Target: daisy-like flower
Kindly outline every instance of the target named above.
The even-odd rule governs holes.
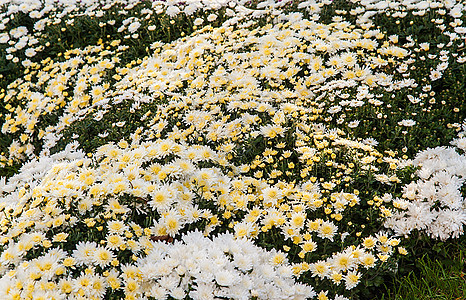
[[[398,123],[399,126],[411,127],[415,125],[416,125],[416,121],[410,119],[407,119],[403,120],[399,122]]]
[[[196,18],[193,23],[194,23],[195,26],[199,26],[203,24],[202,23],[205,21],[201,18]]]
[[[26,48],[25,55],[28,57],[34,57],[37,53],[34,48],[28,48],[27,50]]]
[[[171,191],[166,187],[160,187],[155,190],[150,194],[151,196],[151,200],[149,201],[149,205],[151,206],[153,210],[156,210],[160,212],[163,212],[168,210],[173,202],[172,195]]]
[[[365,253],[367,254],[362,255],[359,259],[363,266],[367,268],[369,268],[374,267],[377,260],[375,256],[370,253]]]
[[[322,260],[318,261],[316,263],[310,264],[310,270],[313,277],[315,277],[317,276],[322,279],[326,277],[329,274],[330,270],[329,264],[325,261]]]
[[[111,269],[109,273],[107,277],[106,276],[106,281],[109,287],[114,290],[119,289],[122,283],[120,278],[120,274],[115,269]]]
[[[177,234],[180,229],[182,224],[181,217],[177,212],[173,211],[170,211],[163,215],[161,219],[161,224],[165,227],[167,234],[173,236]]]
[[[348,272],[344,277],[345,282],[345,286],[347,290],[350,290],[357,286],[359,284],[361,275],[360,273],[356,271],[351,271],[353,272]]]
[[[223,270],[216,273],[215,278],[216,282],[221,286],[230,286],[239,282],[240,281],[240,277],[237,275],[227,270]]]
[[[262,191],[265,205],[266,204],[271,205],[273,206],[277,204],[278,200],[282,198],[283,195],[281,190],[279,188],[275,187],[268,187]]]
[[[325,221],[324,220],[318,229],[318,236],[322,238],[326,238],[332,241],[333,241],[333,237],[334,237],[338,229],[338,227],[330,221]]]
[[[123,235],[124,232],[128,230],[128,226],[122,221],[114,220],[116,221],[109,221],[107,224],[107,228],[110,234],[121,235]]]
[[[76,249],[73,252],[72,256],[75,260],[77,265],[91,265],[94,261],[94,253],[98,245],[94,242],[80,242],[76,245]]]
[[[299,229],[303,227],[306,220],[306,214],[303,212],[299,212],[295,213],[292,213],[290,220],[290,226],[293,228]]]
[[[107,235],[106,239],[107,245],[108,248],[111,249],[115,250],[119,248],[120,248],[120,246],[124,244],[125,240],[121,235],[115,234],[113,235]]]
[[[8,34],[6,33],[1,33],[0,36],[0,43],[3,44],[8,42],[9,40],[10,39]]]
[[[283,136],[286,130],[286,129],[279,125],[265,125],[267,126],[262,126],[260,129],[261,134],[266,137],[272,139],[276,138],[278,136]]]
[[[363,143],[370,146],[374,146],[374,147],[378,145],[379,144],[378,141],[373,138],[367,138],[363,140]]]
[[[234,227],[235,232],[235,236],[239,238],[248,237],[251,233],[253,229],[253,227],[251,223],[245,222],[240,222],[242,223],[237,223]]]
[[[73,284],[74,288],[76,291],[81,290],[83,294],[89,297],[92,294],[93,290],[93,280],[94,276],[89,273],[85,273],[73,280]]]
[[[170,6],[165,10],[167,11],[165,11],[168,16],[173,17],[180,13],[180,8],[179,10],[178,6]]]
[[[342,252],[333,257],[331,261],[332,265],[332,269],[338,272],[341,271],[346,271],[353,268],[357,265],[357,263],[350,253],[344,252]]]
[[[430,73],[429,78],[433,81],[440,79],[442,77],[442,73],[438,70],[432,70]]]
[[[104,247],[103,247],[98,246],[94,251],[93,255],[95,264],[101,267],[105,267],[105,266],[109,265],[114,258],[114,255],[112,251]]]
[[[55,242],[65,242],[67,238],[70,235],[67,233],[62,232],[60,233],[59,233],[54,236],[52,241]]]
[[[92,297],[102,298],[105,296],[107,289],[108,285],[109,286],[108,282],[108,278],[106,278],[103,276],[94,275],[91,279],[91,283],[92,289],[89,293],[94,296]]]
[[[207,18],[208,21],[211,22],[215,21],[217,19],[217,15],[215,14],[210,14]]]
[[[128,27],[128,32],[133,33],[135,32],[140,28],[141,24],[139,21],[135,21],[137,22],[132,22]]]
[[[356,121],[352,121],[348,123],[348,127],[353,128],[359,127],[358,126],[360,122],[359,120],[354,120]]]
[[[317,243],[316,243],[311,240],[307,241],[305,241],[301,247],[302,247],[303,251],[307,253],[308,252],[312,252],[317,250]]]

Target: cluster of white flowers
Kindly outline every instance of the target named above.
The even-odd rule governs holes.
[[[392,124],[406,134],[423,123],[415,112],[401,116],[391,100],[401,93],[408,110],[428,112],[435,100],[436,82],[454,66],[466,61],[460,53],[466,31],[462,24],[464,5],[453,1],[352,1],[353,10],[336,12],[330,22],[318,21],[325,5],[332,5],[332,1],[261,1],[251,10],[249,1],[207,0],[203,1],[77,0],[7,0],[0,15],[0,46],[5,48],[8,61],[20,62],[15,53],[25,52],[24,75],[9,84],[0,94],[6,111],[1,131],[14,137],[7,150],[0,155],[1,166],[25,163],[15,176],[0,182],[0,299],[79,299],[83,297],[102,299],[115,292],[129,299],[166,298],[302,299],[309,298],[347,300],[335,293],[354,289],[365,275],[397,255],[408,253],[399,237],[418,230],[443,240],[461,235],[466,224],[466,202],[462,192],[466,175],[466,129],[450,146],[421,151],[412,162],[419,180],[406,184],[400,200],[385,192],[400,181],[395,172],[399,166],[395,151],[377,152],[378,142],[369,134],[357,140],[343,131],[356,132],[370,120],[383,119],[398,113]],[[32,62],[35,52],[44,51],[46,45],[35,46],[49,25],[72,25],[76,16],[109,17],[117,4],[116,18],[99,22],[99,27],[114,26],[125,38],[99,42],[82,49],[71,49],[60,54],[61,59]],[[210,25],[171,43],[156,42],[146,48],[151,55],[124,62],[125,40],[153,31],[155,13],[174,25],[176,16],[187,15],[196,27],[216,22],[216,28]],[[391,15],[395,20],[432,11],[439,19],[432,19],[446,43],[419,43],[413,36],[386,35],[382,28],[376,29],[371,18],[377,14]],[[141,123],[125,137],[99,143],[86,155],[72,142],[63,151],[50,155],[67,140],[68,129],[82,121],[112,121],[112,126],[96,126],[101,138],[124,131],[138,113]],[[28,14],[35,22],[32,27],[9,27],[16,14]],[[424,72],[411,76],[419,65],[416,60],[432,60]],[[299,275],[307,282],[323,282],[326,288],[295,283]],[[377,184],[377,191],[366,189],[360,192],[360,181]],[[252,244],[268,243],[273,238],[276,248],[268,251]],[[255,17],[266,17],[267,25],[250,27]],[[374,229],[384,222],[397,236]],[[221,26],[219,10],[231,17]],[[154,242],[164,236],[175,242]],[[287,13],[290,6],[302,12]]]
[[[460,42],[465,33],[443,31],[443,35],[451,41],[445,44],[416,43],[411,36],[406,37],[406,44],[398,44],[398,36],[392,35],[387,38],[381,31],[364,23],[353,25],[342,17],[335,17],[332,24],[325,24],[304,20],[301,13],[286,14],[282,13],[273,20],[280,23],[263,31],[232,30],[232,18],[219,29],[200,31],[192,38],[167,45],[155,44],[152,48],[160,54],[136,64],[132,69],[118,64],[118,53],[127,50],[118,39],[110,45],[119,47],[111,51],[104,49],[103,45],[66,51],[63,56],[70,59],[60,62],[43,62],[43,71],[38,72],[36,83],[31,76],[35,71],[8,86],[4,100],[9,111],[1,133],[13,134],[24,127],[24,134],[13,140],[6,154],[0,155],[0,164],[22,161],[34,156],[32,137],[35,133],[41,114],[54,114],[63,106],[65,112],[56,124],[39,131],[38,138],[43,140],[44,155],[60,139],[59,132],[74,122],[81,119],[92,109],[88,109],[90,105],[104,107],[95,112],[96,120],[102,118],[107,111],[105,104],[117,93],[122,95],[115,100],[136,98],[141,102],[154,101],[146,95],[158,97],[178,90],[186,83],[193,88],[205,88],[206,84],[216,87],[236,88],[239,83],[247,84],[256,91],[265,79],[274,88],[287,85],[289,81],[293,86],[290,91],[315,100],[324,121],[346,126],[349,131],[359,128],[365,121],[353,116],[360,111],[373,111],[377,119],[387,118],[387,112],[393,108],[385,102],[386,94],[398,91],[407,92],[411,104],[422,107],[422,111],[430,111],[429,103],[436,103],[430,84],[424,85],[421,92],[411,90],[424,82],[437,81],[455,60],[462,62],[466,61],[447,47]],[[150,18],[153,11],[162,11],[167,7],[185,6],[186,13],[203,9],[218,9],[226,5],[236,8],[242,7],[243,2],[215,1],[176,3],[168,1],[154,1],[150,9],[142,9],[141,14]],[[79,5],[73,2],[61,3],[55,11],[49,7],[56,2],[51,1],[47,6],[46,12],[65,15],[80,5],[86,8],[84,14],[97,17],[101,15],[93,10],[109,8],[111,3],[102,7],[91,1]],[[419,79],[411,78],[409,70],[414,68],[415,56],[425,61],[426,56],[435,61],[436,66],[430,75]],[[127,31],[133,35],[140,31],[147,17],[126,16],[118,30]],[[39,3],[19,9],[22,1],[11,1],[8,11],[0,15],[7,23],[15,12],[35,8]],[[1,33],[0,41],[13,45],[8,36],[21,38],[28,34],[26,27],[17,27],[8,32]],[[204,68],[217,53],[223,54],[215,59],[220,63],[227,62],[227,67],[215,64],[209,68],[214,72],[212,78],[204,78]],[[268,1],[258,5],[263,8],[270,7],[278,11],[289,1]],[[123,78],[114,89],[109,89],[109,83],[104,77],[117,71],[113,78]],[[461,13],[464,8],[460,4],[446,3],[430,6],[434,9],[445,6]],[[23,107],[15,107],[10,104],[16,98],[32,99]],[[387,7],[399,10],[417,4],[409,2],[395,5],[390,2]],[[403,127],[411,127],[420,124],[414,120],[400,120],[397,124]],[[97,56],[87,68],[80,68],[85,62],[85,55]],[[42,19],[38,22],[53,23],[59,16]],[[391,68],[396,69],[401,79],[385,71]],[[437,56],[428,52],[435,47],[443,50]],[[32,68],[41,68],[39,64],[27,61],[26,65]],[[59,77],[49,73],[57,68],[63,71]],[[127,3],[126,11],[130,11],[138,1]],[[378,5],[374,11],[381,12],[386,10],[385,5]],[[292,78],[304,71],[305,75],[297,81]],[[48,88],[47,94],[36,93],[40,88]],[[303,1],[299,6],[310,8],[311,4]],[[223,41],[222,46],[213,44],[221,37]],[[268,59],[270,53],[279,53],[278,57]],[[204,20],[197,18],[194,23],[203,25]],[[176,64],[172,62],[175,53],[179,55]],[[352,93],[356,93],[355,99],[348,99]],[[102,58],[110,55],[116,56],[111,59]],[[362,6],[376,4],[363,2]],[[73,92],[72,100],[66,97]],[[211,14],[208,19],[215,20]],[[316,6],[325,5],[324,1]],[[238,35],[246,38],[239,40]],[[456,30],[460,27],[451,25]],[[34,35],[43,33],[39,30]]]
[[[77,148],[78,146],[75,142],[67,146],[65,150],[49,156],[42,156],[24,164],[18,172],[7,181],[3,178],[0,178],[0,195],[6,195],[1,197],[0,198],[0,208],[7,210],[14,209],[19,203],[21,198],[26,195],[26,189],[33,189],[38,185],[39,185],[42,179],[54,166],[66,163],[72,160],[76,160],[84,158],[84,153]]]
[[[363,23],[372,23],[373,16],[377,14],[385,14],[397,20],[404,18],[410,13],[414,15],[421,16],[433,11],[438,12],[440,16],[447,15],[456,19],[455,21],[461,18],[464,10],[464,5],[461,1],[451,0],[428,1],[420,0],[407,0],[403,1],[397,0],[394,1],[380,0],[367,1],[363,0],[357,0],[353,2],[356,6],[355,8],[349,11],[350,14],[358,16],[358,22]],[[443,29],[445,25],[441,22],[436,23]],[[463,23],[460,23],[455,26],[461,25]]]
[[[303,284],[295,283],[292,267],[288,262],[285,253],[277,252],[276,250],[268,251],[256,246],[252,242],[245,239],[236,239],[230,234],[223,234],[211,239],[207,238],[200,232],[190,232],[183,236],[181,241],[176,241],[173,245],[162,242],[153,242],[153,247],[145,258],[138,260],[136,264],[141,272],[143,281],[142,285],[147,287],[146,295],[158,299],[168,296],[178,299],[184,299],[187,295],[192,299],[215,299],[215,297],[222,297],[230,299],[250,299],[255,297],[259,299],[312,299],[316,294],[312,287]]]
[[[401,209],[386,221],[385,226],[395,231],[399,235],[408,235],[415,229],[426,233],[431,237],[445,240],[452,237],[456,238],[463,234],[466,223],[466,198],[461,193],[466,177],[466,139],[463,132],[451,144],[457,147],[462,153],[453,147],[438,147],[421,151],[412,162],[413,166],[418,168],[416,175],[420,178],[404,186],[402,198],[393,200],[395,207]]]
[[[163,96],[186,94],[186,90],[181,88],[186,83],[193,92],[210,88],[239,90],[240,97],[252,92],[264,98],[295,98],[302,97],[301,106],[315,106],[316,113],[323,113],[322,109],[329,105],[329,116],[324,120],[331,121],[333,117],[340,124],[347,124],[349,128],[358,127],[359,120],[350,121],[348,111],[360,107],[372,106],[378,108],[383,102],[376,99],[382,96],[370,93],[370,87],[378,86],[390,92],[408,87],[413,83],[408,80],[396,80],[382,71],[385,67],[398,64],[397,60],[406,57],[408,52],[400,46],[379,45],[379,31],[368,31],[362,36],[359,29],[348,32],[349,22],[324,24],[298,19],[285,24],[271,25],[252,31],[246,29],[234,30],[234,26],[223,26],[217,29],[207,27],[190,38],[164,45],[154,44],[154,55],[141,60],[131,68],[122,66],[117,56],[128,48],[120,45],[120,40],[110,42],[110,49],[106,49],[101,45],[67,51],[63,54],[67,60],[60,62],[45,60],[43,69],[37,75],[37,80],[19,79],[8,86],[5,101],[10,101],[16,97],[30,98],[24,107],[15,108],[8,103],[5,107],[10,111],[2,128],[2,133],[15,133],[19,130],[24,130],[24,134],[10,145],[6,159],[24,160],[32,155],[34,148],[30,140],[43,139],[43,155],[60,139],[60,132],[72,123],[82,119],[92,112],[96,120],[100,120],[112,106],[128,99],[133,99],[135,103],[150,103]],[[379,46],[382,53],[381,63],[378,67],[370,68],[359,62],[366,54]],[[40,120],[44,115],[56,114],[60,108],[64,108],[57,124],[38,130]],[[261,84],[266,81],[271,87],[278,88],[291,83],[291,88],[270,93],[261,89]],[[357,100],[348,100],[347,89],[357,89]],[[106,78],[114,72],[113,78],[119,79],[112,89]],[[50,75],[49,70],[62,70],[59,76]],[[307,74],[301,78],[294,79],[298,73],[303,71]],[[206,77],[206,67],[212,71],[212,76]],[[37,91],[44,88],[48,91],[45,95]],[[224,41],[220,46],[215,43],[220,38]],[[276,58],[270,53],[281,53]],[[133,104],[135,110],[142,106]],[[216,56],[215,63],[209,62]],[[73,92],[73,98],[66,97]],[[310,68],[302,68],[305,63]],[[324,59],[329,54],[328,62]],[[369,61],[377,59],[372,56]]]
[[[228,22],[235,23],[245,18],[256,18],[261,16],[267,11],[262,9],[249,9],[245,5],[252,4],[244,0],[214,0],[178,1],[153,1],[149,3],[139,0],[117,0],[113,1],[103,0],[89,0],[85,1],[75,0],[60,1],[56,0],[5,0],[0,5],[0,44],[8,45],[6,49],[6,59],[15,63],[30,64],[29,58],[33,58],[38,52],[42,52],[49,46],[39,44],[48,26],[61,25],[64,31],[66,26],[74,26],[76,18],[81,16],[102,17],[111,9],[115,7],[123,8],[117,10],[118,15],[127,16],[120,25],[113,19],[99,23],[99,27],[110,26],[118,26],[118,33],[126,33],[125,38],[137,39],[139,35],[138,30],[153,14],[165,14],[172,18],[180,14],[190,16],[197,12],[210,12],[206,19],[198,18],[202,23],[206,22],[211,23],[217,20],[219,9],[226,9],[226,14],[232,17]],[[29,31],[25,26],[18,26],[6,31],[8,25],[19,14],[27,14],[35,23]],[[132,14],[132,9],[139,5],[143,7],[140,11],[140,16]],[[149,31],[156,30],[156,25],[149,22],[145,27]],[[277,9],[290,1],[279,2],[280,5],[272,5],[269,9]],[[21,52],[28,58],[20,62]]]
[[[300,250],[299,257],[304,258],[306,254],[323,250],[322,241],[339,242],[338,222],[349,209],[361,202],[355,193],[333,191],[339,181],[322,183],[322,192],[315,177],[300,185],[280,181],[275,184],[262,178],[262,171],[251,172],[256,178],[246,176],[250,169],[263,168],[279,157],[279,151],[271,148],[266,149],[263,162],[257,159],[250,165],[235,166],[231,155],[234,144],[222,144],[217,151],[203,145],[188,145],[198,140],[204,125],[196,133],[193,126],[181,131],[176,128],[166,132],[155,127],[152,133],[168,135],[169,139],[158,138],[153,142],[135,142],[130,144],[124,140],[99,147],[92,159],[70,146],[64,151],[38,161],[27,163],[20,173],[2,185],[0,200],[4,214],[0,238],[3,247],[0,257],[0,269],[5,289],[0,290],[6,296],[34,297],[40,290],[10,289],[20,283],[50,285],[50,293],[58,294],[60,290],[70,297],[80,294],[104,296],[107,286],[117,291],[124,285],[129,295],[141,294],[146,286],[155,295],[163,291],[151,285],[147,286],[126,274],[131,271],[145,276],[146,272],[128,264],[114,269],[110,275],[101,271],[119,265],[121,251],[130,251],[135,259],[149,253],[154,245],[150,242],[151,234],[177,236],[188,224],[207,222],[201,229],[207,234],[225,224],[234,232],[239,244],[242,238],[251,240],[275,227]],[[353,289],[360,281],[361,273],[356,272],[357,266],[372,267],[380,260],[385,261],[392,253],[391,248],[374,247],[378,240],[347,249],[342,255],[325,262],[329,274],[314,270],[305,262],[296,264],[291,268],[279,268],[275,271],[298,275],[308,271],[332,280],[338,285],[344,277],[346,289]],[[321,128],[324,132],[316,132],[316,140],[321,150],[330,145],[329,141],[335,140],[332,153],[339,153],[338,147],[346,147],[380,156],[372,147],[338,138],[338,134]],[[278,284],[282,292],[275,294],[261,291],[262,284],[256,281],[250,282],[252,295],[259,294],[263,298],[281,298],[284,293],[300,291],[301,284],[288,286],[291,278],[286,281],[274,280],[272,285]],[[304,132],[297,137],[299,158],[313,167],[323,154],[306,145]],[[134,212],[154,219],[150,226],[143,228],[128,217]],[[287,117],[281,110],[275,110],[271,105],[259,110],[269,115],[272,110],[278,123],[285,122]],[[72,243],[76,230],[97,231],[90,239]],[[177,101],[160,107],[160,115],[173,121],[172,108],[179,107]],[[334,221],[319,219],[307,220],[306,210],[322,215],[324,209]],[[186,106],[186,112],[179,117],[191,123],[192,106]],[[205,124],[209,130],[213,130],[209,123],[220,124],[213,114]],[[290,166],[287,160],[293,152],[284,150],[281,161]],[[87,268],[85,274],[72,275],[77,266]],[[206,294],[210,285],[204,286],[198,277],[196,282]],[[29,253],[41,249],[42,253],[28,260]],[[322,194],[328,194],[331,199],[326,207]],[[334,163],[336,169],[347,168],[342,164]],[[97,287],[92,288],[85,283],[94,281]],[[388,241],[387,237],[378,239],[381,244]],[[118,282],[115,277],[126,276]],[[214,165],[208,168],[201,166],[206,164]],[[224,133],[235,138],[232,132]],[[268,131],[256,135],[268,135]],[[68,251],[57,250],[62,247]]]

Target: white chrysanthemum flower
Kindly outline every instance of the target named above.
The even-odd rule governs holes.
[[[139,21],[137,21],[132,23],[131,23],[128,28],[128,32],[133,33],[135,32],[140,28],[141,24]]]
[[[9,33],[1,33],[0,36],[0,44],[2,44],[7,43],[10,39],[9,35],[7,34]]]
[[[330,275],[330,264],[325,261],[321,260],[314,263],[310,264],[310,270],[313,277],[317,277],[316,276],[322,279],[326,277],[329,273]]]
[[[239,282],[240,281],[240,277],[231,272],[227,270],[221,270],[215,274],[215,279],[218,285],[219,284],[221,286],[230,286]]]
[[[452,141],[452,145],[456,146],[457,147],[466,152],[466,137],[461,137],[463,138],[459,138]]]
[[[292,274],[292,268],[285,259],[282,264],[276,265],[271,263],[274,252],[269,252],[256,246],[246,239],[235,240],[232,234],[223,234],[211,240],[205,237],[199,231],[186,234],[182,238],[182,242],[176,242],[170,245],[163,242],[154,242],[153,247],[145,258],[139,259],[137,263],[144,279],[149,284],[155,280],[161,285],[173,287],[179,280],[172,281],[173,274],[172,270],[176,267],[176,273],[184,276],[183,286],[190,286],[194,287],[188,296],[198,299],[215,295],[223,295],[230,298],[236,295],[242,295],[245,299],[256,295],[260,298],[281,299],[294,296],[302,297],[314,294],[312,287],[303,285],[296,286]],[[262,291],[256,289],[266,284],[268,285],[268,291]]]
[[[150,202],[149,200],[149,205],[151,206],[153,210],[158,210],[156,211],[163,212],[169,210],[170,207],[173,202],[173,196],[169,189],[168,190],[166,186],[160,186],[160,187],[156,189],[150,194],[151,198]]]
[[[442,77],[442,73],[438,70],[433,70],[431,71],[429,76],[432,81],[434,81],[440,79]]]
[[[215,21],[217,19],[217,15],[215,14],[209,14],[209,16],[207,18],[208,21],[211,22]]]
[[[399,126],[411,127],[415,125],[417,123],[413,120],[403,120],[399,122],[398,123]]]
[[[200,5],[196,3],[191,3],[184,8],[183,12],[188,16],[189,16],[195,13],[200,7],[199,7]]]
[[[195,26],[199,26],[203,24],[204,20],[201,18],[196,18],[193,23],[194,23]]]
[[[110,234],[122,235],[125,231],[127,231],[129,227],[122,221],[116,220],[112,221],[109,221],[107,224],[107,228]]]
[[[180,13],[180,9],[176,6],[169,6],[166,10],[166,14],[171,17],[173,17]]]
[[[253,227],[251,223],[247,222],[242,222],[234,225],[235,235],[238,238],[248,237],[251,233],[253,229]]]
[[[171,211],[163,215],[160,221],[163,227],[164,226],[165,227],[167,234],[172,236],[176,235],[181,228],[183,224],[181,218],[181,217],[177,212]]]
[[[432,237],[442,239],[440,240],[445,240],[449,238],[457,238],[464,233],[464,229],[463,228],[466,224],[466,214],[464,210],[459,210],[445,209],[440,211],[439,210],[437,217],[433,223],[428,227],[427,231]]]
[[[345,286],[347,290],[350,290],[357,286],[360,281],[361,274],[356,271],[351,271],[353,272],[348,272],[344,277],[345,282]]]
[[[250,257],[251,256],[246,255],[238,254],[234,256],[234,265],[240,270],[246,272],[250,270],[253,266],[253,262]]]
[[[101,267],[105,267],[105,266],[109,265],[114,258],[114,255],[112,251],[104,247],[97,247],[94,252],[93,255],[96,266],[97,265]]]
[[[356,260],[353,257],[350,253],[342,252],[333,257],[331,261],[332,265],[332,270],[334,270],[338,272],[341,271],[346,271],[350,269],[353,269],[357,264]]]
[[[98,245],[94,242],[79,242],[76,247],[76,248],[73,252],[73,257],[78,265],[92,265],[94,262],[94,253]]]
[[[281,199],[283,195],[282,191],[278,188],[276,187],[268,187],[262,191],[264,200],[264,203],[270,205],[276,205],[279,199]]]
[[[348,123],[348,127],[353,128],[354,128],[358,127],[360,122],[359,120],[354,120],[356,121],[352,121]]]
[[[28,48],[27,50],[26,48],[25,55],[28,57],[34,57],[37,53],[34,48]]]
[[[329,221],[325,221],[319,226],[318,231],[318,236],[322,238],[326,238],[333,241],[333,237],[334,237],[338,229],[338,228],[333,222]]]

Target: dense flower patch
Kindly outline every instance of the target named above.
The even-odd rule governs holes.
[[[2,299],[197,299],[231,298],[238,299],[359,299],[369,287],[380,285],[383,275],[396,271],[400,257],[408,254],[414,234],[441,240],[460,237],[466,224],[464,180],[466,170],[464,125],[466,114],[462,95],[451,96],[464,85],[464,50],[463,4],[452,2],[337,2],[196,2],[142,1],[37,2],[10,1],[1,8],[0,43],[5,54],[1,57],[11,73],[2,75],[2,131],[0,164],[5,177],[0,180],[0,294]],[[393,32],[394,28],[407,26],[409,18],[423,24],[439,39],[426,41],[420,32]],[[448,124],[439,124],[443,139],[426,136],[426,127],[447,111]],[[73,37],[73,26],[84,35],[90,28],[87,44]],[[48,41],[64,34],[56,45]]]
[[[439,147],[422,151],[417,155],[412,164],[418,168],[416,173],[420,178],[403,187],[402,199],[394,199],[394,205],[407,211],[398,212],[387,221],[386,225],[400,235],[407,235],[414,229],[421,229],[426,231],[430,236],[444,240],[453,237],[457,237],[463,234],[463,226],[466,222],[466,214],[464,197],[461,192],[466,170],[464,153],[466,147],[463,131],[459,138],[454,140],[451,144],[457,147],[461,154],[452,147]]]

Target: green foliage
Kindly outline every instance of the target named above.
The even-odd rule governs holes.
[[[464,250],[465,242],[463,237],[462,241],[454,241],[446,244],[440,243],[434,245],[432,254],[425,254],[415,260],[414,263],[415,270],[401,276],[401,274],[394,279],[392,288],[387,293],[387,299],[393,300],[404,299],[442,299],[446,300],[455,299],[466,299],[466,274]]]

